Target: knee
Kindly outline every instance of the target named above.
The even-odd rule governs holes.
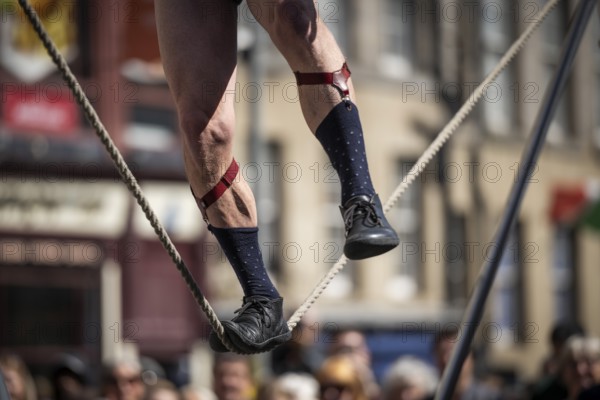
[[[205,149],[219,147],[227,147],[232,144],[235,123],[233,117],[225,114],[221,112],[217,112],[211,116],[201,111],[195,110],[186,111],[183,109],[179,112],[180,125],[186,144],[194,146],[198,145]]]
[[[278,0],[275,3],[266,28],[274,42],[288,45],[296,43],[308,42],[315,33],[317,20],[317,12],[315,8],[313,0]]]

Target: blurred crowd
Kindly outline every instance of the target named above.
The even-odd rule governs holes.
[[[17,354],[0,355],[0,369],[8,392],[13,400],[285,400],[422,400],[433,399],[440,380],[457,340],[458,332],[452,331],[439,332],[431,347],[433,364],[411,355],[401,356],[390,365],[380,379],[376,379],[371,363],[371,356],[364,334],[357,330],[340,330],[332,336],[325,347],[319,347],[304,338],[310,335],[296,334],[295,339],[276,349],[266,358],[259,358],[260,362],[270,362],[268,373],[257,376],[256,371],[265,367],[257,368],[255,358],[228,353],[214,354],[212,366],[212,386],[200,387],[170,381],[158,363],[134,358],[117,360],[104,366],[102,376],[98,384],[90,384],[88,366],[79,358],[64,354],[42,385],[39,379],[33,379],[26,365]],[[469,355],[459,376],[453,400],[515,400],[519,399],[548,400],[600,399],[600,339],[587,336],[579,326],[572,324],[558,324],[553,330],[550,339],[551,351],[540,367],[539,379],[526,385],[510,385],[497,377],[478,374],[474,354]],[[300,324],[296,329],[306,329]]]

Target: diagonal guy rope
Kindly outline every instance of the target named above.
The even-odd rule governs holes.
[[[511,46],[498,63],[473,93],[425,151],[387,201],[384,206],[384,213],[388,213],[406,190],[422,172],[426,166],[456,131],[484,94],[487,88],[510,63],[524,46],[526,42],[560,0],[551,0],[544,7],[534,23],[529,26]],[[288,325],[291,329],[295,327],[302,317],[315,302],[333,279],[343,268],[347,261],[346,257],[342,256],[332,267],[289,320]]]
[[[234,350],[229,341],[224,335],[224,330],[216,314],[204,296],[171,240],[150,206],[137,182],[88,99],[64,59],[43,27],[35,11],[26,0],[17,0],[25,13],[53,61],[60,71],[63,77],[110,156],[120,174],[122,179],[140,206],[161,242],[177,268],[198,304],[206,315],[212,327],[229,350]],[[488,76],[476,89],[415,164],[385,204],[384,210],[387,214],[409,186],[421,173],[441,148],[456,131],[484,94],[487,88],[518,54],[530,37],[560,0],[550,0],[541,11],[537,20],[527,28],[513,44]],[[288,321],[289,328],[293,329],[330,283],[346,264],[347,258],[343,255],[322,279]]]
[[[162,244],[171,258],[191,292],[194,298],[206,315],[212,327],[226,347],[232,350],[233,348],[229,342],[224,336],[224,330],[216,314],[201,291],[198,285],[148,202],[134,176],[107,131],[64,58],[60,53],[44,28],[36,12],[26,0],[18,0],[20,5],[53,61],[62,74],[63,78],[73,93],[77,102],[82,108],[88,120],[93,127],[97,135],[109,154],[117,169],[123,181],[138,203]]]

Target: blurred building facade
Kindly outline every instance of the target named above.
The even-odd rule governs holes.
[[[15,1],[2,2],[2,52],[0,72],[2,100],[0,130],[1,185],[0,226],[2,253],[0,264],[0,323],[2,327],[0,349],[19,352],[35,372],[48,372],[60,352],[78,353],[98,374],[102,362],[118,357],[134,343],[141,353],[175,365],[206,332],[204,320],[176,270],[169,265],[169,259],[122,182],[79,107],[49,60],[39,40]],[[58,45],[146,193],[150,201],[197,280],[203,282],[202,244],[204,227],[183,175],[174,109],[165,82],[148,82],[147,74],[131,73],[137,58],[158,59],[152,2],[56,1],[32,1],[45,26]],[[154,40],[148,41],[148,32],[154,32]],[[141,130],[149,135],[140,139]]]
[[[484,98],[450,143],[413,184],[392,211],[392,221],[404,241],[399,249],[379,258],[349,264],[317,302],[314,313],[322,329],[358,325],[371,332],[370,345],[381,361],[392,352],[428,353],[431,335],[460,323],[461,312],[492,246],[495,229],[519,166],[519,159],[557,59],[575,2],[563,2],[552,13],[512,65],[486,91]],[[423,2],[382,0],[369,2],[351,1],[319,2],[321,15],[342,46],[353,72],[372,174],[382,198],[389,196],[433,138],[490,71],[521,32],[534,21],[545,2]],[[548,142],[530,181],[527,195],[488,302],[488,311],[475,340],[490,368],[528,379],[539,374],[539,364],[548,350],[548,336],[557,321],[579,321],[592,335],[600,331],[600,321],[594,311],[599,300],[593,286],[599,237],[587,215],[597,202],[598,156],[598,19],[593,17],[578,55],[571,79],[548,136]],[[264,181],[270,165],[281,165],[281,178],[259,192],[259,213],[270,216],[274,208],[281,211],[276,222],[268,218],[263,228],[280,239],[263,247],[291,308],[301,302],[331,265],[340,257],[343,240],[337,205],[337,180],[317,142],[311,139],[286,85],[293,84],[293,76],[272,47],[268,52],[266,83],[262,88],[262,136],[268,146],[262,172]],[[254,86],[242,69],[240,73],[239,133],[250,123],[242,100],[254,100]],[[235,287],[232,275],[220,264],[208,267],[224,288]],[[241,24],[252,20],[241,11]],[[249,165],[247,178],[257,176]],[[289,127],[302,127],[298,133]]]
[[[37,41],[16,9],[1,33],[3,50],[38,57],[7,66],[3,56],[0,149],[3,173],[0,230],[3,246],[0,268],[1,323],[46,339],[46,331],[31,324],[46,318],[91,328],[69,331],[72,339],[47,343],[16,340],[22,333],[4,330],[0,347],[20,350],[38,362],[58,348],[76,347],[99,360],[118,353],[120,341],[135,341],[142,352],[173,364],[207,333],[203,319],[144,219],[117,178],[92,132],[56,74],[49,67],[28,71],[27,62],[44,63]],[[492,244],[494,231],[519,165],[519,157],[540,104],[575,2],[565,0],[537,32],[511,67],[494,83],[455,137],[404,194],[390,214],[403,242],[398,249],[375,259],[349,263],[314,306],[310,317],[316,345],[325,343],[332,328],[357,327],[366,330],[378,372],[400,352],[429,357],[432,336],[440,330],[459,326],[461,313]],[[340,43],[352,70],[373,178],[382,199],[388,198],[434,137],[544,5],[544,1],[524,2],[494,1],[330,0],[318,3],[320,14]],[[498,275],[476,342],[491,369],[512,371],[526,379],[533,378],[547,349],[549,331],[556,320],[577,319],[591,333],[600,335],[598,280],[599,237],[589,212],[598,199],[600,137],[598,19],[592,21],[579,51],[572,79],[557,114]],[[235,277],[207,232],[185,184],[179,152],[177,118],[160,67],[151,0],[112,3],[88,0],[51,23],[64,39],[63,52],[70,50],[74,69],[183,255],[220,315],[230,315],[242,299]],[[268,266],[290,309],[297,307],[342,253],[343,227],[339,211],[339,182],[323,151],[302,120],[292,72],[263,35],[255,35],[255,25],[245,4],[239,7],[240,44],[248,38],[248,48],[240,52],[239,81],[235,95],[238,127],[235,153],[243,175],[256,189],[263,251]],[[53,124],[49,117],[27,118],[31,115],[65,115]],[[259,147],[251,132],[259,121]],[[90,340],[96,323],[102,340]],[[260,81],[254,76],[258,54]]]

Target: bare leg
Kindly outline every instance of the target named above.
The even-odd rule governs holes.
[[[233,91],[235,87],[237,44],[236,6],[232,0],[155,0],[160,49],[167,78],[176,103],[183,136],[183,152],[187,177],[197,198],[201,198],[214,187],[224,174],[232,159],[233,133],[235,125]],[[210,224],[209,229],[217,239],[235,272],[244,292],[244,306],[238,310],[238,315],[230,321],[223,321],[225,333],[235,348],[244,354],[265,351],[290,339],[291,333],[283,316],[283,300],[270,280],[263,263],[258,237],[256,209],[254,198],[246,182],[240,176],[223,195],[205,211]],[[213,332],[208,340],[215,352],[227,350]]]
[[[340,69],[344,62],[345,58],[330,31],[318,16],[313,0],[247,0],[248,5],[257,20],[269,34],[273,42],[282,54],[293,71],[308,72],[332,72]],[[330,86],[314,86],[299,86],[299,95],[302,111],[308,126],[314,134],[317,128],[333,107],[339,103],[341,99],[338,91]],[[354,101],[354,90],[349,79],[350,95]]]
[[[233,93],[236,75],[237,37],[236,7],[231,0],[156,0],[155,4],[161,54],[168,82],[176,103],[181,127],[183,132],[183,151],[187,177],[196,196],[201,197],[216,185],[231,162],[235,122],[234,109],[234,96],[225,93]],[[248,227],[257,225],[256,207],[253,195],[244,179],[240,175],[231,188],[207,210],[208,219],[214,227]]]
[[[319,84],[299,85],[300,104],[307,124],[323,147],[339,177],[341,185],[342,213],[346,229],[346,240],[343,253],[350,259],[363,259],[385,253],[399,244],[398,236],[386,220],[381,202],[374,189],[369,171],[358,109],[342,102],[342,94],[333,86],[322,79],[323,73],[330,74],[341,69],[345,59],[333,36],[319,16],[313,0],[246,0],[255,17],[269,34],[273,42],[285,58],[293,71],[303,74],[317,73]],[[352,101],[354,93],[352,83],[348,80],[349,97]],[[306,83],[306,75],[300,75],[299,83]]]

